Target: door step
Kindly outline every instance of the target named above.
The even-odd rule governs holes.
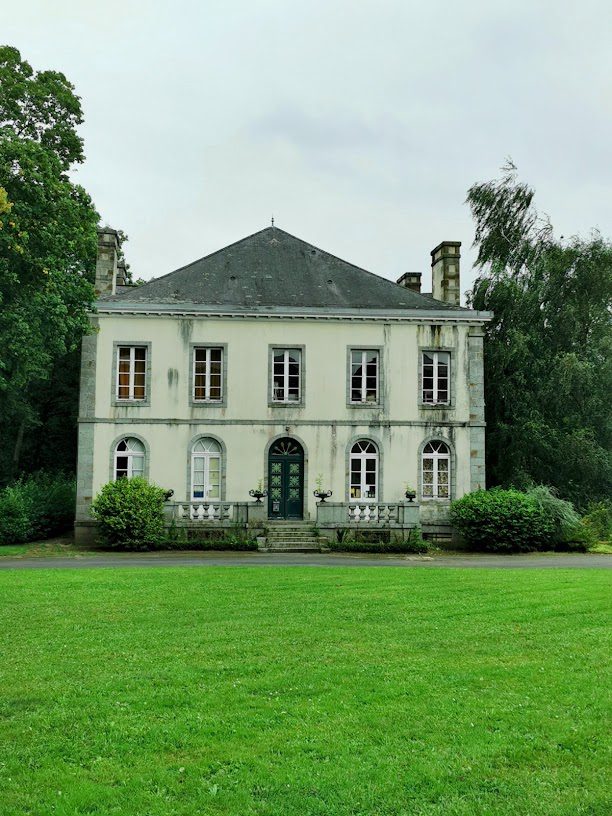
[[[276,544],[257,548],[261,551],[271,553],[320,553],[323,548],[319,544],[311,546],[303,545],[297,545],[289,543],[285,544]]]
[[[268,524],[267,537],[258,548],[268,552],[320,552],[322,548],[326,548],[326,541],[313,534],[313,522],[305,521],[279,520],[281,521],[270,521]]]

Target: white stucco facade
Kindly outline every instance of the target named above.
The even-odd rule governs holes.
[[[268,482],[268,448],[279,436],[296,439],[304,448],[304,518],[315,519],[314,487],[319,476],[324,488],[333,491],[334,501],[349,501],[349,449],[357,439],[373,440],[379,454],[377,496],[378,502],[400,502],[407,484],[421,490],[421,450],[428,440],[443,440],[451,453],[450,499],[420,501],[423,525],[446,522],[450,500],[484,485],[484,414],[482,368],[482,316],[467,310],[454,314],[281,314],[182,313],[178,310],[153,311],[106,308],[102,301],[93,320],[95,331],[84,342],[80,424],[77,529],[88,526],[90,502],[104,484],[113,478],[114,450],[120,438],[133,436],[145,445],[147,478],[173,492],[176,501],[190,501],[191,445],[198,436],[211,436],[219,442],[223,456],[221,499],[231,501],[249,501],[249,490]],[[224,351],[224,391],[222,404],[194,404],[192,397],[191,356],[194,344],[221,346]],[[302,392],[299,406],[270,404],[270,349],[274,347],[302,349]],[[147,346],[147,400],[118,403],[115,380],[117,344]],[[348,404],[349,352],[351,348],[379,349],[379,400],[376,406]],[[421,354],[438,349],[450,353],[450,404],[431,407],[422,403]]]

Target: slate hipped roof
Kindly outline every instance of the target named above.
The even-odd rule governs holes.
[[[293,308],[389,309],[464,310],[417,293],[336,257],[305,242],[276,227],[269,227],[148,283],[103,299],[105,303],[116,302],[135,304],[171,304],[188,303],[240,309]]]

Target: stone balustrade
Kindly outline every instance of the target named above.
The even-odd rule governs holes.
[[[420,507],[417,502],[402,502],[393,503],[371,502],[322,502],[317,505],[317,526],[324,528],[364,527],[377,528],[408,528],[418,526],[420,519]]]
[[[248,519],[247,502],[220,502],[198,501],[187,501],[183,502],[166,502],[166,515],[176,522],[207,524],[227,525],[239,523],[246,523]]]

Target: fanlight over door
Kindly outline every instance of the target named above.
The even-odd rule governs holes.
[[[278,440],[271,446],[268,459],[268,511],[270,519],[303,519],[304,483],[304,452],[302,446],[294,440],[287,437]]]

